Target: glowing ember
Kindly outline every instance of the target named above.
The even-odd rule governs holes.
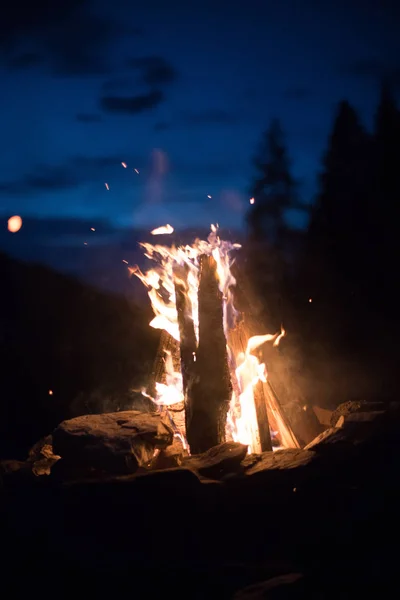
[[[107,183],[105,183],[105,186],[107,190],[111,189],[109,188],[109,184]]]
[[[95,232],[95,227],[94,229],[92,226],[91,231]]]
[[[151,231],[151,234],[154,235],[169,234],[173,233],[174,229],[171,225],[167,224],[165,226],[161,226]]]
[[[231,253],[242,246],[221,240],[218,235],[218,226],[212,225],[207,241],[197,239],[192,246],[169,247],[145,243],[141,244],[146,257],[154,261],[157,266],[144,273],[137,267],[130,268],[130,273],[138,277],[146,285],[155,317],[150,324],[153,328],[165,330],[176,340],[180,340],[175,290],[175,284],[178,280],[177,267],[185,267],[186,273],[185,289],[192,312],[190,316],[193,321],[196,337],[198,344],[198,313],[199,257],[204,254],[212,256],[216,262],[219,286],[223,299],[223,321],[233,390],[226,425],[226,438],[248,445],[250,452],[261,452],[261,447],[254,396],[254,387],[260,382],[267,383],[267,375],[265,365],[261,364],[253,352],[266,342],[272,342],[274,346],[278,345],[285,333],[283,327],[280,333],[254,336],[247,340],[247,346],[245,352],[235,352],[230,343],[230,332],[235,328],[237,312],[233,304],[232,288],[237,283],[231,272],[232,259]],[[155,397],[151,399],[160,407],[165,407],[180,403],[184,400],[182,376],[180,372],[174,372],[171,354],[166,352],[165,363],[166,383],[156,383]],[[271,421],[270,425],[278,431],[271,431],[271,437],[279,435],[282,446],[295,447],[296,443],[287,427],[275,399],[271,393],[266,395],[267,410]],[[151,231],[152,234],[171,233],[165,229],[172,226],[167,225]]]
[[[121,162],[121,165],[125,168],[127,168],[127,164],[125,162]]]
[[[207,196],[210,200],[212,197],[211,195],[207,195]]]
[[[253,196],[249,201],[251,205],[254,205],[255,201],[255,199]]]
[[[11,217],[8,220],[8,230],[13,233],[17,232],[21,229],[22,225],[22,219],[20,216],[16,215]]]
[[[49,395],[53,395],[53,391],[51,390],[49,390],[48,393]]]
[[[134,169],[135,173],[139,174],[139,170],[136,168]]]

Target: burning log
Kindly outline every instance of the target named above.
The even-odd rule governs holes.
[[[179,364],[179,344],[166,330],[162,330],[159,344],[156,356],[154,360],[153,367],[147,388],[147,392],[151,397],[155,397],[155,386],[156,382],[165,382],[165,355],[168,351],[171,354],[174,366]]]
[[[185,395],[190,381],[193,377],[194,373],[193,369],[195,361],[197,346],[194,324],[192,316],[192,308],[190,298],[188,294],[188,283],[187,281],[188,269],[186,265],[184,266],[175,266],[174,271],[174,279],[177,315],[180,335],[180,355],[181,369],[183,384],[183,391]]]
[[[253,391],[254,395],[254,402],[256,411],[259,437],[259,443],[261,452],[272,450],[272,446],[266,402],[263,385],[262,382],[258,382]],[[240,321],[233,330],[231,330],[229,338],[230,346],[232,348],[234,355],[238,355],[240,353],[238,352],[245,353],[249,336],[245,330],[244,322]]]
[[[213,256],[203,255],[200,258],[200,275],[198,295],[199,333],[199,342],[193,369],[194,377],[187,389],[186,414],[186,433],[191,453],[202,453],[214,446],[225,442],[225,428],[231,393],[231,385],[226,347],[226,341],[223,326],[223,316],[222,295],[218,287],[217,266]]]

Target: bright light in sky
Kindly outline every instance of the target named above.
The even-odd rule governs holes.
[[[17,232],[21,229],[22,225],[22,219],[20,216],[16,215],[11,217],[8,220],[8,230],[13,233]]]

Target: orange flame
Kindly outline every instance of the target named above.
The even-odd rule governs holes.
[[[198,343],[198,311],[199,259],[202,254],[212,255],[216,262],[219,286],[223,299],[223,316],[225,336],[229,341],[229,332],[235,325],[237,312],[234,306],[231,288],[235,285],[236,281],[231,271],[232,260],[231,253],[242,246],[226,241],[222,241],[218,235],[218,226],[211,224],[211,232],[206,240],[196,240],[192,246],[169,247],[145,243],[141,244],[146,257],[154,261],[157,266],[144,273],[137,267],[130,268],[130,272],[140,279],[147,288],[153,311],[155,316],[149,325],[154,328],[163,329],[179,342],[180,337],[175,294],[175,265],[186,266],[187,276],[186,292],[190,301],[195,332]],[[227,345],[228,356],[231,364],[231,377],[235,383],[229,409],[226,427],[227,438],[248,445],[250,452],[260,452],[261,449],[253,389],[259,382],[267,382],[266,367],[251,353],[265,343],[270,341],[276,347],[285,334],[283,327],[280,333],[253,336],[248,340],[246,350],[237,354]],[[166,383],[156,383],[156,393],[153,401],[159,406],[169,406],[184,401],[182,378],[181,373],[174,372],[171,355],[166,353],[165,363]],[[271,401],[270,407],[277,427],[285,429],[283,421]],[[151,234],[165,233],[168,225],[154,230]],[[291,445],[290,436],[285,436],[287,445]]]

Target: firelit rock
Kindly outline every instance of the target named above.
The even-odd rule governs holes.
[[[315,453],[310,451],[299,449],[286,449],[273,452],[265,452],[260,455],[251,455],[245,459],[242,463],[246,470],[246,475],[253,475],[257,473],[269,470],[281,470],[296,469],[300,467],[304,467],[310,463],[315,458]]]
[[[337,423],[340,417],[343,416],[345,417],[351,414],[362,412],[373,412],[385,410],[385,404],[380,402],[352,401],[351,401],[340,404],[333,412],[331,416],[330,423],[331,427],[337,427]]]
[[[182,462],[182,466],[195,471],[205,477],[218,480],[230,473],[237,472],[240,468],[241,461],[246,457],[248,446],[234,442],[226,442],[208,450],[202,454],[194,455],[187,458],[183,458]]]
[[[160,450],[159,454],[154,458],[151,464],[151,470],[161,470],[174,468],[179,467],[182,463],[183,457],[188,456],[188,452],[184,448],[182,443],[180,439],[174,438],[172,445],[168,446],[166,449]]]
[[[134,410],[97,415],[86,415],[62,422],[53,432],[53,451],[55,455],[60,455],[64,462],[114,474],[133,473],[141,466],[146,465],[152,458],[156,448],[165,448],[173,442],[173,431],[162,419],[159,415],[152,413],[142,413]]]

